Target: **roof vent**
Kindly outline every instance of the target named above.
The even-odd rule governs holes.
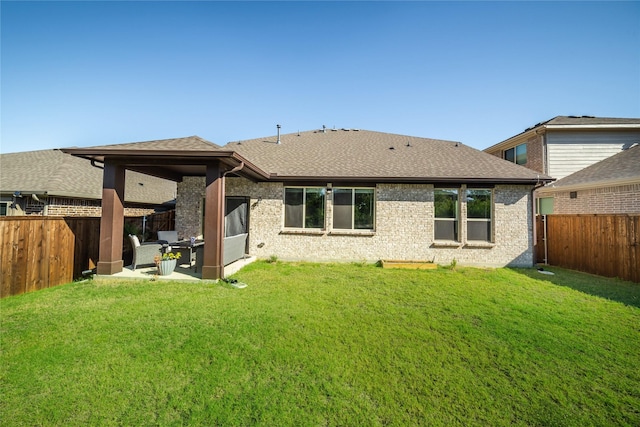
[[[322,127],[322,133],[326,133],[326,127],[324,124]]]
[[[281,144],[280,135],[280,131],[281,125],[279,124],[277,124],[277,142],[276,142],[278,145]]]

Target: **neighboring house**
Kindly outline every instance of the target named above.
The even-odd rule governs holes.
[[[640,213],[640,143],[635,145],[592,165],[539,189],[538,193],[541,209],[544,213],[567,214],[589,214],[600,213],[604,214],[633,213]]]
[[[0,154],[0,216],[31,215],[62,216],[101,216],[101,205],[103,174],[103,167],[65,153],[59,150],[52,149],[36,151]],[[175,182],[135,172],[128,172],[126,178],[125,201],[125,216],[142,216],[161,210],[173,209],[175,203],[176,187]]]
[[[465,265],[494,266],[532,266],[534,262],[532,196],[535,186],[551,180],[544,175],[455,142],[352,129],[324,129],[230,143],[223,148],[196,137],[64,150],[68,153],[105,163],[105,182],[116,183],[126,168],[177,180],[176,225],[179,239],[202,235],[204,240],[202,278],[219,278],[224,274],[223,255],[226,236],[246,236],[246,253],[263,258],[276,257],[289,260],[329,261],[432,260],[443,265],[455,261]],[[122,262],[114,248],[121,244],[122,231],[117,228],[122,213],[111,208],[102,218],[99,274],[113,274],[122,270]],[[106,184],[113,191],[105,193],[109,206],[118,206],[118,185]]]
[[[519,134],[505,140],[484,150],[485,152],[547,175],[558,180],[616,154],[640,141],[640,118],[606,118],[587,116],[558,116],[547,121],[539,123]],[[537,202],[537,211],[544,214],[549,212]],[[537,200],[540,191],[535,192]]]

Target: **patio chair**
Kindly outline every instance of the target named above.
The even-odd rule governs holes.
[[[140,266],[151,266],[155,265],[155,256],[163,254],[164,246],[162,243],[154,242],[146,242],[142,244],[139,241],[138,237],[134,235],[128,235],[133,249],[133,254],[132,269],[134,270]]]

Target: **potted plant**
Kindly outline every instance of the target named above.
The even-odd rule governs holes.
[[[181,256],[180,252],[175,253],[171,252],[167,252],[160,255],[155,256],[155,261],[158,268],[158,275],[168,275],[172,273],[176,267],[177,261]]]

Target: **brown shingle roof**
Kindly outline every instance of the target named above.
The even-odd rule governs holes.
[[[605,117],[583,116],[556,116],[554,118],[540,124],[555,125],[627,125],[640,124],[640,118],[613,118]],[[541,125],[539,124],[535,126]]]
[[[619,130],[636,129],[640,128],[640,118],[614,118],[586,116],[557,116],[546,121],[538,123],[528,128],[523,131],[483,150],[486,152],[492,152],[498,149],[504,149],[513,145],[514,140],[522,138],[525,135],[530,135],[536,132],[540,129],[553,130],[592,130],[605,129],[610,130],[614,129]]]
[[[361,130],[336,130],[328,129],[324,132],[320,130],[281,135],[281,143],[277,145],[275,136],[230,143],[221,149],[236,151],[262,169],[281,178],[314,179],[364,179],[381,181],[454,181],[535,182],[539,179],[549,179],[536,172],[456,142]]]
[[[102,188],[103,170],[94,166],[88,161],[62,152],[58,150],[42,150],[36,151],[0,154],[0,191],[5,193],[22,192],[77,198],[102,199]],[[172,201],[176,194],[176,186],[174,182],[161,179],[131,171],[126,171],[125,192],[125,200],[129,202],[152,204],[160,204]]]
[[[188,136],[190,137],[185,137],[137,142],[107,145],[96,147],[85,147],[86,149],[97,148],[105,150],[124,150],[129,149],[154,151],[163,150],[197,151],[215,150],[220,148],[219,146],[198,136]]]

